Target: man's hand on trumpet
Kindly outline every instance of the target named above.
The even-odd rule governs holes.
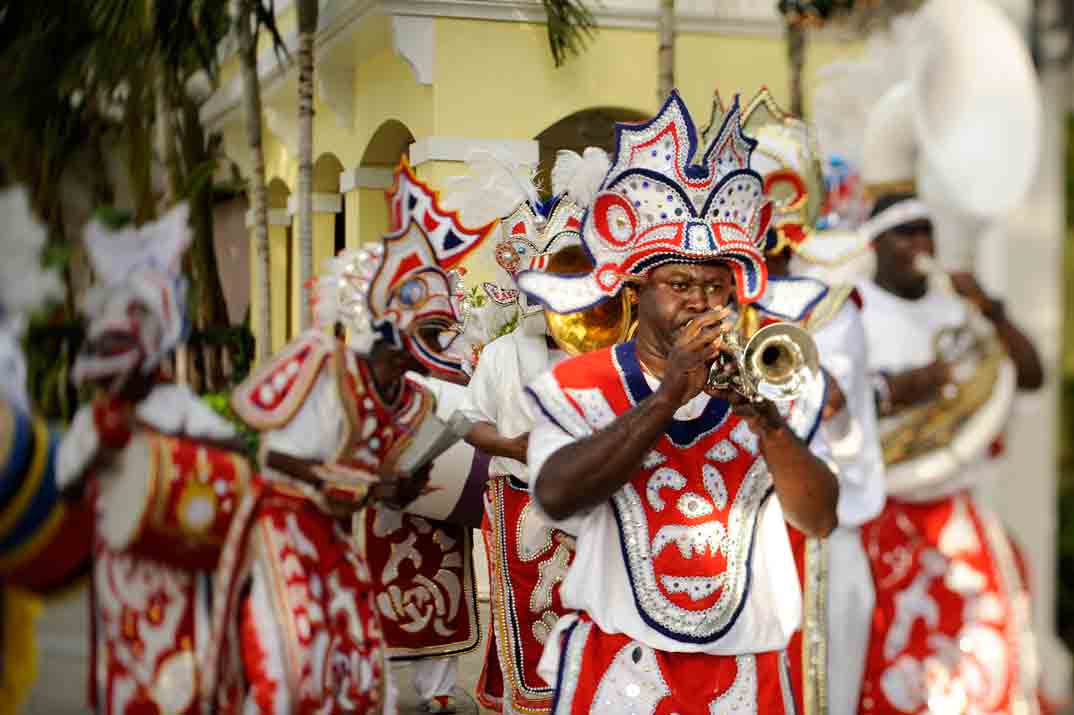
[[[704,389],[709,378],[710,367],[724,347],[724,336],[733,329],[732,323],[727,319],[730,315],[730,309],[723,307],[700,315],[686,323],[678,332],[666,358],[660,390],[666,394],[674,404],[681,406],[690,401]]]

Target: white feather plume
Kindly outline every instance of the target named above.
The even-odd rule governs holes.
[[[869,113],[879,99],[895,84],[908,78],[914,63],[914,57],[919,55],[923,39],[927,34],[917,14],[908,14],[895,18],[890,29],[872,34],[863,53],[855,59],[835,62],[821,68],[818,72],[820,81],[814,93],[811,119],[816,127],[820,149],[825,156],[839,155],[856,167],[861,166],[865,128]]]
[[[523,163],[508,159],[488,150],[474,150],[467,158],[467,174],[451,177],[447,181],[447,190],[442,202],[445,209],[458,211],[461,222],[468,227],[478,227],[511,214],[521,204],[528,201],[535,211],[540,203],[534,180],[533,168]]]
[[[21,186],[0,192],[0,216],[5,224],[0,232],[3,260],[0,264],[0,316],[6,313],[15,314],[32,311],[48,300],[62,299],[63,287],[55,270],[45,270],[41,263],[41,253],[47,238],[46,230],[33,214],[26,192]]]
[[[580,206],[587,207],[596,196],[611,166],[610,160],[606,152],[596,147],[587,147],[582,155],[570,150],[560,150],[557,154],[556,161],[551,173],[552,189],[556,196],[565,194]]]

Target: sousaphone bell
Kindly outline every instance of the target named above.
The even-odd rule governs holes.
[[[576,355],[612,346],[629,339],[632,328],[632,311],[627,291],[621,291],[617,297],[602,302],[587,310],[572,313],[560,314],[544,308],[549,333],[558,346],[569,355]],[[592,270],[593,263],[581,245],[571,244],[550,256],[545,272],[562,275],[585,274]]]

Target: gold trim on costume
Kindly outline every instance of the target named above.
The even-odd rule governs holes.
[[[827,294],[821,300],[811,311],[804,322],[803,327],[811,333],[816,333],[835,317],[841,309],[854,290],[854,286],[847,284],[837,284],[829,287]]]
[[[809,537],[805,542],[802,638],[803,715],[826,715],[828,711],[828,680],[827,661],[828,639],[828,602],[827,595],[829,570],[828,540]]]
[[[916,194],[917,190],[915,179],[898,179],[894,180],[865,184],[864,189],[864,195],[867,200],[873,201],[882,196],[893,194],[906,194],[904,193]]]

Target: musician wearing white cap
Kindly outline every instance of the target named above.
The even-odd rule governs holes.
[[[852,285],[832,284],[790,273],[791,257],[822,240],[813,229],[825,194],[811,126],[783,112],[765,88],[743,109],[743,127],[759,141],[751,156],[751,168],[761,174],[775,211],[765,250],[769,279],[765,295],[739,310],[739,329],[747,338],[764,326],[789,321],[809,330],[817,345],[820,363],[827,376],[822,430],[839,470],[838,528],[826,539],[810,539],[791,528],[791,542],[803,587],[803,627],[790,642],[790,664],[799,713],[856,714],[863,666],[860,655],[867,647],[872,614],[872,579],[858,528],[879,513],[885,500],[882,458],[879,445],[860,297]],[[717,126],[724,110],[717,94],[711,126]]]
[[[877,609],[860,705],[863,713],[912,713],[943,698],[987,711],[1036,710],[1037,678],[1028,610],[1028,585],[1015,551],[997,517],[975,499],[972,489],[991,477],[990,461],[1002,451],[1003,428],[1017,390],[1037,390],[1043,379],[1041,363],[1032,343],[1006,315],[1001,302],[987,296],[970,273],[939,274],[921,268],[932,265],[935,250],[928,208],[912,194],[889,194],[879,197],[865,230],[872,234],[877,263],[874,279],[860,284],[887,474],[888,503],[882,515],[863,528],[864,545],[871,561],[877,592]]]
[[[501,284],[484,283],[486,299],[517,316],[515,329],[483,346],[468,386],[468,399],[462,411],[475,423],[467,440],[492,457],[483,525],[490,567],[492,619],[486,660],[478,684],[478,697],[484,706],[508,713],[546,713],[551,711],[553,690],[536,669],[552,626],[566,611],[559,598],[559,586],[573,557],[574,538],[551,526],[530,504],[529,484],[532,478],[525,461],[532,420],[524,405],[524,387],[567,355],[550,336],[541,304],[520,293],[513,279],[520,271],[545,267],[564,246],[577,246],[586,195],[577,195],[587,173],[600,181],[608,167],[607,154],[593,147],[583,156],[562,151],[552,172],[554,199],[540,203],[528,167],[517,166],[493,156],[473,156],[468,176],[460,177],[450,199],[470,224],[499,218],[499,237],[493,249],[502,276]]]
[[[474,648],[479,640],[468,529],[400,511],[422,494],[431,470],[419,454],[410,468],[412,449],[427,449],[425,439],[438,407],[432,390],[405,376],[407,372],[466,379],[452,342],[460,317],[451,268],[490,234],[491,225],[469,230],[441,208],[435,192],[419,181],[405,161],[397,169],[389,199],[395,229],[378,244],[338,255],[316,283],[314,313],[320,328],[304,332],[237,389],[231,402],[237,414],[263,431],[261,448],[268,469],[244,527],[231,530],[214,626],[221,652],[203,692],[218,703],[245,702],[257,712],[394,713],[395,697],[387,672],[387,657],[424,658],[435,666],[421,670],[415,684],[435,690],[422,706],[432,712],[453,710],[454,662],[449,656]],[[322,329],[339,324],[351,331],[347,345]]]
[[[561,619],[547,642],[540,670],[556,687],[555,713],[754,711],[791,714],[794,706],[784,649],[800,622],[801,600],[784,519],[811,536],[824,537],[835,528],[838,483],[816,434],[812,448],[799,439],[774,404],[717,387],[728,374],[709,375],[723,345],[731,297],[748,304],[765,293],[766,273],[761,250],[771,214],[760,176],[747,167],[754,142],[741,132],[737,101],[713,139],[698,147],[693,121],[675,92],[651,122],[617,127],[617,151],[585,218],[582,235],[596,268],[586,275],[569,277],[530,271],[519,276],[520,287],[562,314],[585,309],[626,289],[636,302],[639,321],[634,340],[562,362],[529,385],[534,424],[527,451],[535,506],[577,538],[577,553],[560,591],[564,605],[579,612]]]

